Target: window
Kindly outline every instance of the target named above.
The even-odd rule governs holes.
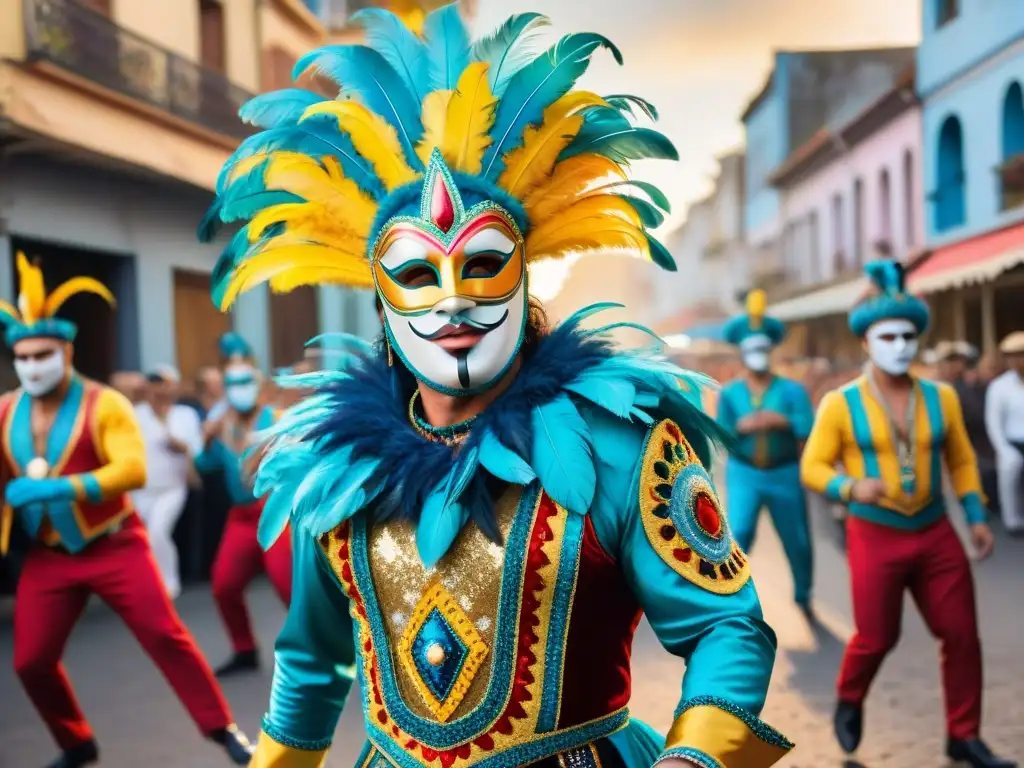
[[[960,13],[960,5],[959,0],[934,0],[936,9],[936,28],[944,26],[957,18]]]
[[[225,38],[224,15],[222,4],[217,0],[200,0],[200,54],[201,64],[208,69],[221,73],[225,73]]]
[[[832,268],[833,274],[837,275],[845,272],[844,242],[843,199],[841,194],[837,193],[832,197],[832,241],[833,245],[832,256]]]
[[[931,196],[934,207],[934,219],[936,231],[943,232],[963,224],[965,220],[965,180],[963,150],[963,136],[960,120],[955,116],[948,116],[940,128],[937,152],[937,187]]]
[[[903,158],[903,185],[904,197],[903,202],[904,210],[905,242],[908,250],[914,246],[916,241],[915,232],[916,225],[915,206],[915,169],[913,151],[909,148],[904,151]]]
[[[854,181],[853,194],[853,251],[854,265],[860,267],[864,262],[864,228],[863,181],[860,177]]]
[[[887,246],[891,254],[892,248],[892,211],[890,174],[888,168],[884,168],[880,173],[879,180],[879,250],[883,251]]]
[[[1020,82],[1014,82],[1009,88],[1004,99],[1002,121],[1002,161],[999,169],[1001,192],[1001,210],[1008,210],[1024,205],[1024,92]]]
[[[817,283],[821,281],[821,268],[819,250],[819,215],[817,210],[813,210],[809,216],[808,223],[808,249],[810,264],[809,274],[812,283]]]

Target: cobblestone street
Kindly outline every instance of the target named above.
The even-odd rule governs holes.
[[[845,563],[830,521],[816,513],[816,607],[821,623],[813,632],[790,602],[789,575],[771,527],[762,526],[753,559],[756,578],[768,618],[779,635],[781,649],[764,718],[797,742],[797,749],[781,765],[791,768],[840,767],[843,763],[831,736],[833,682],[842,647],[851,630]],[[100,739],[104,767],[215,768],[226,764],[217,749],[202,742],[161,678],[117,620],[103,606],[93,606],[70,641],[66,661],[82,702]],[[942,754],[944,732],[936,646],[911,606],[907,608],[901,645],[886,664],[868,702],[866,735],[859,759],[864,768],[937,768],[948,765]],[[1021,643],[1021,595],[1024,590],[1024,543],[1000,539],[995,557],[976,567],[987,671],[985,733],[993,746],[1008,756],[1024,759],[1024,655]],[[0,620],[0,764],[4,768],[38,768],[54,756],[54,748],[12,673],[10,617]],[[678,695],[682,663],[662,651],[650,631],[642,627],[634,652],[634,714],[662,730],[668,728]],[[270,678],[269,652],[284,611],[262,582],[252,590],[251,600],[268,664],[260,675],[230,681],[224,686],[241,726],[255,736],[266,701]],[[197,587],[180,598],[179,608],[214,665],[224,658],[228,648],[208,593]],[[335,768],[351,767],[362,743],[359,707],[350,706],[343,717],[328,766]]]

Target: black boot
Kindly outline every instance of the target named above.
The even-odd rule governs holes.
[[[254,748],[250,743],[246,736],[234,723],[227,727],[211,733],[209,738],[223,747],[229,758],[236,765],[248,765],[254,752]]]
[[[952,760],[964,763],[974,768],[1017,768],[1018,763],[995,756],[984,742],[979,738],[962,740],[950,738],[947,743],[947,756]]]
[[[241,673],[256,671],[260,666],[257,651],[253,650],[234,654],[230,660],[218,668],[215,672],[216,677],[226,677]]]
[[[80,768],[84,766],[96,764],[99,760],[98,746],[94,740],[90,740],[77,745],[71,749],[65,750],[63,754],[50,764],[47,768]]]
[[[834,717],[834,729],[836,737],[842,749],[848,754],[854,752],[859,745],[862,737],[863,714],[861,705],[842,701],[838,702]]]

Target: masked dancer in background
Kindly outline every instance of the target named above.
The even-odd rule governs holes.
[[[726,497],[732,531],[740,548],[748,552],[753,544],[761,509],[766,506],[782,543],[792,572],[796,603],[810,616],[813,569],[812,547],[805,492],[800,483],[799,461],[802,448],[814,422],[814,410],[809,395],[801,383],[773,374],[770,361],[771,352],[785,337],[785,327],[780,321],[765,315],[766,296],[757,289],[747,296],[747,312],[731,319],[725,327],[725,340],[739,348],[746,373],[723,388],[719,398],[718,422],[737,439],[738,448],[729,457],[726,472]]]
[[[262,506],[254,494],[252,472],[254,464],[246,460],[245,452],[255,444],[257,434],[274,423],[274,410],[261,402],[262,375],[256,365],[250,346],[237,334],[229,332],[220,339],[222,357],[226,360],[223,373],[226,408],[218,415],[211,415],[204,426],[205,447],[195,458],[196,469],[201,473],[222,472],[231,506],[212,570],[212,591],[232,644],[232,657],[215,672],[219,677],[258,669],[259,661],[256,640],[244,598],[244,591],[261,569],[265,571],[273,587],[286,606],[291,599],[291,551],[288,533],[280,537],[275,546],[264,552],[257,541],[257,526]]]
[[[950,386],[911,375],[920,337],[929,327],[929,310],[923,301],[906,293],[902,265],[895,262],[873,262],[866,267],[872,290],[850,313],[849,328],[862,340],[870,361],[862,377],[824,397],[802,459],[802,481],[811,490],[848,505],[847,545],[856,633],[847,645],[839,675],[835,731],[843,750],[854,752],[862,738],[864,700],[881,663],[899,639],[904,591],[910,592],[931,632],[940,640],[949,757],[979,768],[1011,768],[1017,764],[994,756],[979,736],[982,707],[982,666],[973,579],[966,553],[947,515],[942,479],[944,462],[969,524],[972,541],[981,558],[991,553],[993,540],[982,495],[978,469],[955,390]]]
[[[294,72],[316,69],[343,85],[350,99],[332,101],[299,89],[260,96],[243,108],[244,118],[268,130],[245,141],[223,172],[220,195],[208,220],[251,218],[222,256],[214,298],[226,309],[239,293],[268,279],[273,290],[328,283],[377,290],[382,302],[386,336],[377,349],[350,338],[351,358],[339,369],[297,378],[317,390],[272,428],[255,490],[269,493],[259,531],[268,546],[292,523],[296,578],[294,600],[277,646],[273,689],[254,766],[322,766],[355,672],[369,740],[357,765],[492,766],[769,766],[791,747],[784,737],[759,720],[775,655],[775,635],[764,622],[745,556],[735,544],[706,469],[718,427],[678,384],[690,376],[660,359],[614,350],[605,330],[584,330],[582,320],[604,307],[584,310],[550,333],[528,293],[528,261],[617,247],[671,268],[671,257],[646,231],[661,221],[666,198],[651,185],[627,181],[627,160],[677,157],[666,137],[630,122],[631,110],[654,113],[641,99],[571,90],[597,48],[619,52],[599,34],[571,34],[537,57],[530,41],[546,20],[535,13],[513,17],[496,34],[473,45],[454,4],[429,14],[418,37],[385,10],[354,15],[373,47],[328,46],[303,58]],[[667,740],[628,716],[630,646],[643,612],[666,648],[688,661],[678,716]],[[253,212],[253,192],[267,206]]]
[[[94,293],[113,303],[111,292],[90,277],[71,279],[46,296],[41,269],[17,254],[20,289],[18,308],[0,302],[0,315],[22,388],[0,399],[5,474],[14,475],[4,490],[5,506],[0,519],[0,551],[5,551],[13,513],[33,540],[25,559],[17,590],[14,620],[14,667],[27,692],[63,753],[50,768],[73,768],[99,762],[98,745],[73,692],[61,660],[65,644],[92,593],[104,600],[122,619],[169,682],[204,735],[222,745],[234,764],[247,764],[251,747],[236,726],[210,668],[171,604],[150,549],[146,532],[128,496],[147,482],[144,443],[130,402],[114,390],[83,378],[73,370],[73,343],[78,330],[72,322],[54,316],[67,299],[79,293]]]

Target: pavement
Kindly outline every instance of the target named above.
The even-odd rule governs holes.
[[[797,748],[778,764],[781,768],[942,768],[949,764],[942,756],[944,733],[937,647],[908,601],[900,646],[886,662],[868,700],[866,734],[857,762],[844,762],[830,735],[834,680],[844,642],[852,632],[846,566],[833,522],[822,509],[815,509],[817,627],[811,628],[790,601],[791,583],[779,543],[768,523],[763,520],[751,562],[767,619],[779,635],[780,649],[763,718],[796,741]],[[83,617],[68,646],[65,663],[100,741],[104,767],[219,768],[228,764],[217,748],[202,741],[164,681],[117,619],[103,605],[96,605]],[[1000,539],[995,556],[976,567],[986,672],[984,736],[1002,754],[1024,760],[1024,622],[1024,542]],[[55,755],[54,747],[12,673],[10,617],[0,619],[0,768],[39,768]],[[634,645],[634,679],[633,714],[663,731],[669,728],[684,664],[662,650],[647,626],[642,624]],[[213,665],[225,658],[228,647],[208,592],[199,587],[187,591],[178,601],[179,610]],[[242,728],[255,737],[266,702],[272,673],[268,664],[261,673],[225,682],[224,689]],[[339,727],[327,768],[353,766],[363,740],[361,718],[354,692]],[[258,581],[250,591],[250,603],[267,658],[285,613],[267,585]]]

